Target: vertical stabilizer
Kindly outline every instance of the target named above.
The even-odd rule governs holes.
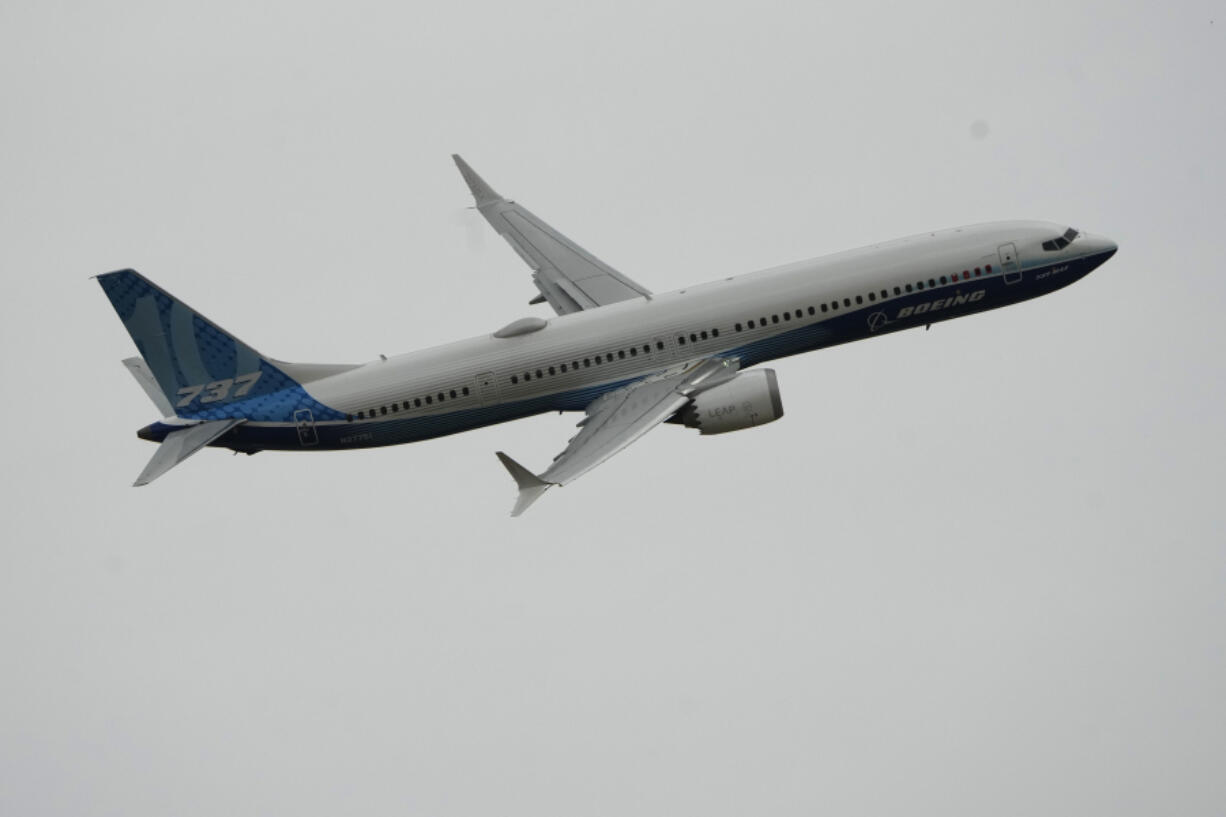
[[[147,367],[148,374],[178,417],[199,420],[243,419],[276,422],[292,422],[295,410],[309,409],[316,420],[344,420],[344,415],[312,399],[297,381],[281,367],[135,271],[126,269],[97,276],[100,284],[133,339]],[[143,386],[145,376],[133,369]]]

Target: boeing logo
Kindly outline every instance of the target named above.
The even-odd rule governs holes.
[[[903,307],[897,314],[896,319],[900,319],[942,309],[953,306],[980,301],[985,297],[986,290],[981,289],[969,294],[961,294],[951,297],[911,306]]]

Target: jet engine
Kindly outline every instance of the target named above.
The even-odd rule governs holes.
[[[689,404],[682,410],[678,419],[687,427],[698,429],[702,435],[723,433],[765,424],[779,419],[783,414],[783,410],[775,372],[770,369],[756,369],[739,373],[728,381],[695,395]]]

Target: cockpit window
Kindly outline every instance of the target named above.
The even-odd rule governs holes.
[[[1059,237],[1055,239],[1043,242],[1042,247],[1044,251],[1055,251],[1060,250],[1066,247],[1079,236],[1079,231],[1070,227]]]

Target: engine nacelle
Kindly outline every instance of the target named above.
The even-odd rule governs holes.
[[[681,413],[680,420],[685,426],[698,429],[702,435],[726,433],[772,422],[784,415],[775,372],[770,369],[755,369],[739,373],[730,380],[694,396],[691,402]]]

